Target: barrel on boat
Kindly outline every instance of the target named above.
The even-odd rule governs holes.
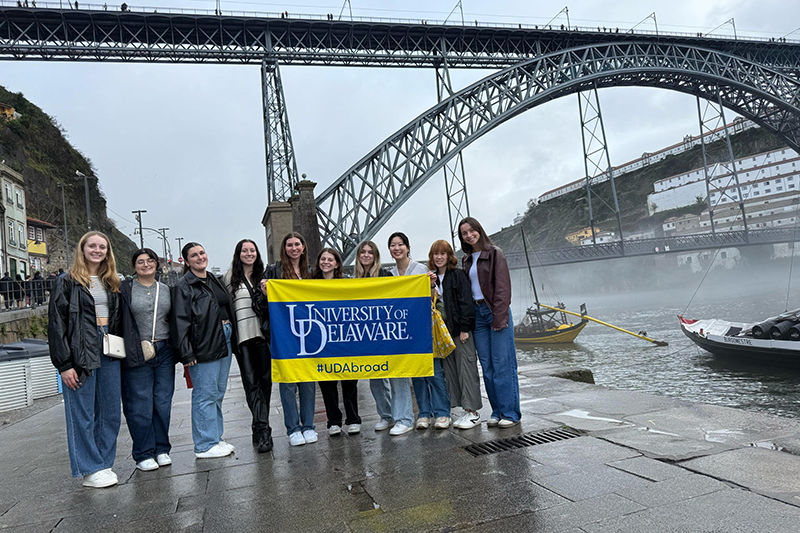
[[[800,341],[800,324],[795,324],[789,329],[788,334],[788,339],[792,341]]]
[[[752,332],[753,337],[757,339],[765,339],[770,337],[770,331],[772,327],[776,324],[774,320],[768,320],[764,322],[753,327]]]
[[[794,326],[794,323],[788,320],[785,320],[778,323],[772,327],[769,331],[771,338],[775,340],[788,339],[788,333],[790,329]]]

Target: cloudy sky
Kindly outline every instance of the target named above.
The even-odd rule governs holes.
[[[227,269],[236,241],[247,236],[264,246],[264,230],[260,223],[267,199],[259,65],[217,65],[121,63],[14,62],[0,62],[0,85],[24,95],[63,124],[71,142],[94,162],[110,211],[121,230],[135,239],[133,210],[146,209],[143,225],[154,228],[169,227],[168,236],[177,259],[177,236],[205,244],[212,264]],[[288,66],[281,69],[299,171],[318,183],[318,194],[371,149],[437,102],[433,70],[409,69]],[[532,197],[584,175],[577,98],[573,95],[535,108],[482,137],[464,152],[471,211],[491,233],[508,225]],[[734,17],[739,36],[780,37],[794,31],[800,20],[800,2],[789,0],[678,0],[662,1],[586,0],[569,4],[571,24],[630,28],[655,11],[660,31],[708,31]],[[614,166],[699,132],[694,98],[659,89],[619,88],[599,92]],[[432,240],[449,237],[443,178],[430,179],[373,239],[382,247],[391,231],[403,231],[410,236],[413,256],[423,259]],[[466,20],[545,24],[564,7],[564,1],[463,0]],[[443,20],[455,5],[455,0],[352,0],[353,16]],[[321,14],[340,12],[339,0],[222,1],[222,9]],[[144,5],[135,0],[129,4],[214,10],[214,0],[157,0]],[[492,73],[487,70],[457,70],[450,73],[457,89]],[[161,240],[145,231],[146,244],[161,251]],[[731,33],[730,24],[715,33]],[[653,29],[651,19],[639,27]]]

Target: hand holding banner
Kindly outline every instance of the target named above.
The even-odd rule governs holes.
[[[433,376],[430,282],[426,275],[409,276],[360,279],[307,280],[268,280],[267,287],[270,320],[273,382],[291,382]]]

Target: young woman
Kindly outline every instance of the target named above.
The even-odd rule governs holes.
[[[318,436],[314,429],[313,421],[315,406],[315,382],[301,382],[299,383],[280,383],[279,388],[281,401],[284,413],[284,420],[289,438],[290,445],[297,446],[317,442]],[[261,285],[262,291],[266,293],[266,279],[307,279],[311,277],[309,271],[306,241],[302,235],[292,231],[283,238],[280,249],[280,260],[266,269]],[[299,395],[299,412],[297,399]]]
[[[447,386],[444,380],[444,372],[441,359],[433,358],[433,376],[425,378],[411,378],[411,384],[413,385],[419,411],[416,424],[416,429],[428,429],[432,422],[437,429],[447,429],[452,422],[450,415],[450,399],[447,394]],[[398,231],[389,236],[389,251],[395,261],[395,265],[392,269],[392,276],[412,276],[416,274],[429,274],[428,269],[422,264],[411,260],[411,247],[405,234]]]
[[[434,368],[435,376],[428,378],[412,378],[412,383],[414,387],[419,413],[416,423],[416,429],[426,429],[430,426],[432,418],[436,417],[436,424],[440,427],[445,428],[449,427],[451,420],[449,416],[450,408],[440,360],[434,359]],[[423,274],[428,274],[428,269],[423,265],[410,259],[410,244],[407,236],[401,232],[395,232],[389,237],[388,244],[390,253],[396,264],[391,270],[392,275],[397,276]],[[396,378],[406,382],[404,386],[396,388],[405,390],[395,398],[395,386],[392,393],[393,413],[395,412],[395,403],[401,401],[405,402],[404,394],[408,394],[408,405],[402,404],[403,418],[399,420],[395,417],[396,423],[390,434],[401,434],[412,430],[413,411],[411,407],[410,390],[406,393],[408,378]]]
[[[144,471],[156,470],[160,467],[171,465],[169,431],[175,380],[175,366],[172,347],[169,341],[171,302],[170,288],[154,278],[159,264],[157,255],[152,249],[144,248],[134,252],[131,261],[137,278],[124,281],[121,286],[121,315],[123,336],[125,340],[126,356],[122,365],[122,390],[123,410],[133,443],[132,455],[138,469]],[[152,357],[143,350],[142,341],[153,343]]]
[[[269,421],[270,398],[272,389],[271,366],[271,357],[265,338],[260,328],[260,320],[253,309],[253,294],[257,291],[264,272],[264,265],[259,251],[254,241],[247,239],[238,242],[234,252],[231,268],[225,275],[223,280],[231,298],[239,345],[237,359],[248,406],[252,414],[252,441],[260,454],[272,451],[273,443]]]
[[[484,382],[492,410],[491,418],[487,422],[488,426],[510,427],[518,424],[521,418],[516,353],[513,332],[513,321],[510,308],[511,296],[511,280],[506,260],[501,250],[494,246],[478,221],[472,217],[468,217],[459,222],[459,236],[462,250],[465,254],[462,260],[464,270],[469,276],[474,306],[476,323],[474,332],[475,344],[483,371]]]
[[[49,309],[48,337],[51,360],[60,373],[64,387],[63,397],[65,408],[68,445],[72,475],[76,477],[83,476],[83,486],[101,488],[117,484],[118,479],[112,468],[116,453],[116,442],[120,426],[120,361],[103,355],[103,338],[106,333],[119,334],[119,294],[120,284],[109,239],[103,233],[94,231],[85,234],[79,241],[69,273],[59,276],[53,289]]]
[[[437,274],[436,289],[438,296],[437,308],[441,311],[446,324],[456,346],[454,352],[444,359],[442,363],[451,407],[462,407],[464,411],[453,423],[454,428],[470,429],[480,424],[480,416],[478,411],[482,406],[480,391],[480,381],[477,364],[477,356],[472,335],[475,325],[475,316],[469,279],[462,269],[457,268],[458,261],[450,244],[444,240],[437,240],[432,245],[429,252],[428,267]]]
[[[227,385],[231,361],[231,351],[239,351],[235,333],[231,323],[232,313],[228,294],[223,285],[213,274],[207,272],[208,258],[203,246],[195,242],[190,242],[183,246],[184,275],[177,283],[173,298],[173,326],[174,344],[178,350],[180,360],[188,370],[193,384],[192,395],[192,432],[195,456],[199,459],[223,457],[231,454],[235,448],[222,439],[223,429],[222,404]]]
[[[342,433],[342,415],[339,405],[338,389],[337,384],[341,382],[343,404],[344,404],[346,417],[343,422],[348,426],[347,433],[352,434],[360,433],[361,427],[361,419],[358,413],[357,395],[357,380],[345,380],[337,381],[320,381],[319,385],[323,398],[326,410],[329,435],[333,437]],[[313,275],[313,279],[342,279],[342,262],[340,254],[332,248],[323,248],[318,254]]]
[[[377,245],[371,241],[364,241],[358,246],[356,255],[357,259],[354,272],[354,278],[384,277],[393,275],[381,267],[380,254]],[[374,427],[375,431],[386,430],[392,426],[392,416],[391,387],[389,379],[370,379],[369,383],[371,392],[376,404],[376,409],[380,418]]]

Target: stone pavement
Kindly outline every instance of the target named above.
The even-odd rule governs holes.
[[[0,530],[12,532],[178,531],[236,533],[255,531],[322,532],[460,531],[469,532],[703,532],[800,532],[800,425],[799,421],[632,392],[619,391],[560,378],[564,369],[545,365],[520,367],[523,424],[509,429],[486,428],[415,431],[397,438],[372,430],[377,419],[366,381],[359,383],[363,433],[328,438],[321,398],[317,402],[318,443],[291,449],[284,431],[276,386],[272,401],[275,452],[259,456],[251,445],[248,413],[235,363],[225,406],[226,440],[236,446],[235,455],[220,459],[194,460],[191,439],[189,393],[179,375],[172,422],[173,465],[148,473],[136,471],[130,455],[131,442],[123,422],[115,468],[121,484],[111,489],[87,489],[69,475],[62,404],[52,400],[49,408],[33,410],[27,418],[16,416],[0,430]],[[465,445],[566,426],[576,429],[581,437],[476,457],[464,450]]]

